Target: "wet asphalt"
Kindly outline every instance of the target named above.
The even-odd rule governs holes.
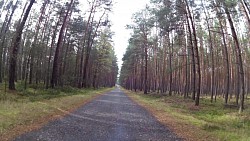
[[[95,99],[91,102],[81,107],[72,113],[65,116],[61,118],[50,122],[44,126],[40,129],[27,133],[16,138],[15,141],[176,141],[182,140],[179,138],[165,126],[158,121],[147,111],[139,105],[135,103],[118,88],[101,96]]]

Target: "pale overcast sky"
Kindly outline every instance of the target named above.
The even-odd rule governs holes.
[[[133,13],[134,13],[145,7],[146,3],[150,2],[148,1],[150,0],[114,0],[114,2],[113,13],[110,14],[110,18],[113,24],[111,28],[113,32],[115,32],[113,39],[115,46],[115,51],[118,58],[119,69],[121,67],[123,54],[125,53],[127,45],[128,45],[128,40],[130,37],[130,31],[128,30],[126,30],[125,26],[132,23],[132,20],[131,20]]]

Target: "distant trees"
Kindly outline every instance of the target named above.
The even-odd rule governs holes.
[[[100,38],[97,42],[96,46],[93,51],[94,52],[93,57],[91,60],[94,60],[93,64],[91,61],[92,69],[93,70],[94,70],[92,78],[92,87],[96,88],[100,87],[100,84],[102,84],[107,87],[110,87],[115,85],[116,83],[116,77],[118,74],[117,58],[116,58],[115,54],[114,49],[111,43],[112,33],[110,30],[111,29],[105,28],[100,34]],[[92,59],[95,58],[97,59]]]
[[[16,90],[15,82],[21,82],[25,89],[28,84],[43,84],[47,88],[67,85],[80,88],[85,87],[92,87],[96,88],[103,87],[111,87],[115,85],[118,72],[117,59],[113,49],[112,38],[112,33],[110,30],[111,24],[107,16],[112,8],[112,0],[103,0],[81,1],[86,7],[88,6],[93,10],[85,9],[80,9],[78,0],[70,0],[65,3],[61,1],[49,0],[30,0],[25,3],[20,0],[0,1],[0,15],[4,21],[0,22],[0,83],[9,79],[9,89]],[[81,15],[90,15],[86,18]]]
[[[124,56],[120,79],[120,84],[129,89],[140,90],[144,87],[148,87],[147,92],[156,92],[164,94],[166,93],[170,95],[177,94],[184,96],[185,98],[190,96],[195,101],[195,105],[199,106],[200,96],[210,95],[212,102],[217,100],[217,96],[224,97],[226,105],[233,102],[231,99],[235,98],[235,104],[239,106],[239,112],[242,112],[244,108],[244,100],[249,92],[249,42],[248,40],[249,36],[249,2],[243,0],[241,1],[218,1],[220,0],[211,1],[203,0],[200,2],[185,0],[152,0],[150,5],[134,16],[134,23],[133,27],[140,27],[140,22],[135,21],[143,21],[141,17],[145,16],[143,13],[146,9],[149,13],[144,17],[145,23],[151,23],[145,26],[147,29],[147,55],[142,49],[144,41],[140,33],[144,30],[134,30],[137,28],[132,28],[133,32],[126,52]],[[147,69],[147,73],[144,71],[147,65]],[[144,56],[148,56],[146,60]]]

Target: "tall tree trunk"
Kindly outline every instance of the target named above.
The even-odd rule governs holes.
[[[239,78],[241,82],[240,95],[240,99],[239,112],[241,113],[243,111],[244,107],[244,99],[245,91],[244,78],[244,74],[243,63],[241,53],[241,48],[240,48],[238,39],[234,26],[231,16],[229,12],[229,10],[226,6],[225,4],[224,10],[225,8],[225,12],[227,16],[228,22],[229,22],[232,34],[236,47],[236,52],[237,50],[236,54],[238,58],[239,75],[241,77]]]
[[[2,27],[0,35],[1,39],[2,43],[1,41],[0,52],[0,83],[2,83],[2,80],[4,76],[4,73],[2,73],[3,71],[3,66],[2,68],[3,64],[3,58],[1,57],[3,57],[2,53],[3,55],[3,50],[5,43],[6,38],[6,34],[9,29],[9,26],[12,20],[12,18],[17,7],[19,1],[17,0],[14,6],[13,7],[12,11],[10,15],[6,24],[6,26],[5,23],[4,24],[5,26],[3,26]]]
[[[91,51],[94,41],[95,38],[97,34],[97,32],[101,23],[101,21],[106,12],[106,10],[105,10],[99,19],[99,20],[96,27],[95,31],[93,32],[93,36],[91,39],[91,34],[92,32],[89,34],[87,46],[86,51],[86,55],[84,63],[83,76],[82,74],[83,78],[83,82],[82,86],[86,88],[87,86],[87,70],[88,68],[90,55]]]
[[[65,16],[63,22],[59,35],[56,49],[54,59],[53,66],[52,75],[51,82],[51,86],[53,89],[56,85],[57,86],[58,81],[59,66],[60,60],[59,60],[61,53],[61,49],[63,45],[63,41],[64,31],[67,25],[67,22],[70,10],[71,10],[73,3],[74,0],[71,0],[70,5],[69,3],[68,8]]]
[[[145,73],[144,76],[144,94],[147,94],[148,92],[148,52],[147,45],[147,41],[147,40],[143,42],[145,42],[144,45],[145,61],[145,66],[144,70],[145,68],[144,73]]]
[[[31,60],[30,58],[30,66],[29,83],[30,85],[33,81],[33,77],[35,56],[36,56],[35,53],[37,46],[38,38],[39,30],[40,32],[41,23],[43,19],[46,9],[48,2],[48,0],[45,0],[40,10],[40,15],[36,24],[35,30],[35,34],[34,38],[30,51],[31,55],[30,53]]]
[[[50,70],[51,66],[50,68],[51,63],[52,55],[54,47],[56,37],[57,33],[57,29],[61,21],[61,18],[63,14],[63,10],[64,12],[63,8],[62,8],[59,15],[58,20],[55,27],[54,28],[54,29],[51,41],[49,53],[49,56],[47,64],[47,68],[46,81],[46,89],[50,88],[49,87],[50,74]]]
[[[133,88],[136,93],[137,89],[137,61],[135,61],[134,68],[134,73],[133,71],[134,75],[133,73],[134,79],[134,83]]]
[[[226,78],[225,82],[226,80],[225,89],[225,104],[229,103],[228,102],[228,98],[230,86],[230,69],[229,60],[228,51],[227,47],[226,40],[223,28],[222,22],[220,17],[218,17],[219,21],[220,29],[220,31],[222,35],[223,47],[225,48],[223,48],[225,60],[226,68],[225,68],[227,73],[226,74]],[[218,13],[218,8],[216,8],[216,9]]]
[[[245,0],[241,0],[242,7],[245,15],[248,22],[248,28],[250,32],[250,16],[249,18],[250,13],[249,8],[247,11],[247,7],[246,2],[243,1]]]
[[[173,79],[173,75],[172,66],[172,61],[173,47],[173,42],[175,41],[172,41],[172,44],[170,41],[170,35],[168,32],[168,39],[169,45],[168,43],[169,47],[169,71],[170,69],[169,75],[170,73],[169,80],[169,96],[173,95],[172,94],[172,85],[173,81],[172,83]],[[172,39],[173,40],[173,36]]]
[[[17,28],[16,33],[13,39],[13,45],[11,51],[10,61],[9,74],[9,89],[11,90],[15,90],[15,86],[16,70],[16,66],[17,60],[18,50],[20,46],[21,39],[22,33],[24,26],[29,14],[33,4],[34,4],[35,0],[30,0],[30,3],[28,7],[20,24]]]
[[[144,63],[144,58],[142,54],[141,56],[141,66],[140,79],[140,91],[144,90],[143,89],[143,82],[144,78],[143,80],[144,74],[143,76],[144,72],[143,74],[144,67],[143,69]],[[142,51],[143,51],[143,50],[142,49]]]
[[[197,106],[199,105],[200,93],[201,75],[200,66],[200,65],[198,45],[196,34],[196,31],[193,19],[191,13],[188,3],[188,2],[189,1],[185,0],[186,2],[187,9],[189,17],[191,24],[191,26],[194,38],[194,53],[196,58],[197,72],[198,77],[197,88],[197,94],[195,100],[195,105]]]
[[[186,15],[187,22],[189,35],[190,46],[191,50],[191,54],[192,58],[191,57],[192,61],[192,72],[193,74],[192,81],[193,79],[192,83],[192,87],[193,85],[192,90],[193,90],[192,95],[192,99],[195,100],[196,88],[196,67],[195,63],[196,65],[195,56],[194,49],[193,40],[191,28],[189,20],[190,15],[189,17],[188,13],[184,14]]]
[[[83,46],[81,51],[80,64],[79,71],[78,84],[78,88],[81,88],[83,84],[83,79],[84,71],[83,72],[84,67],[83,69],[84,63],[84,50],[86,42],[88,35],[92,33],[89,33],[90,23],[93,23],[93,20],[95,15],[94,11],[95,11],[95,4],[96,0],[94,0],[92,3],[92,4],[90,12],[87,23],[83,39]],[[92,15],[93,13],[94,15]],[[86,60],[86,57],[85,58]]]
[[[209,36],[209,44],[211,55],[211,64],[212,68],[211,83],[211,102],[213,102],[214,93],[215,79],[214,81],[215,77],[215,71],[214,60],[214,56],[213,45],[211,31],[209,22],[209,18],[210,18],[207,14],[207,12],[203,2],[203,0],[202,1],[202,7],[204,11],[205,17],[206,22]]]

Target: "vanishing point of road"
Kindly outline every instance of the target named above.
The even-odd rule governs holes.
[[[172,141],[181,140],[172,132],[165,126],[155,119],[150,113],[140,106],[134,102],[118,88],[110,92],[106,93],[99,97],[95,99],[91,102],[81,107],[72,113],[59,119],[50,122],[46,125],[38,130],[27,133],[16,138],[15,141]]]

